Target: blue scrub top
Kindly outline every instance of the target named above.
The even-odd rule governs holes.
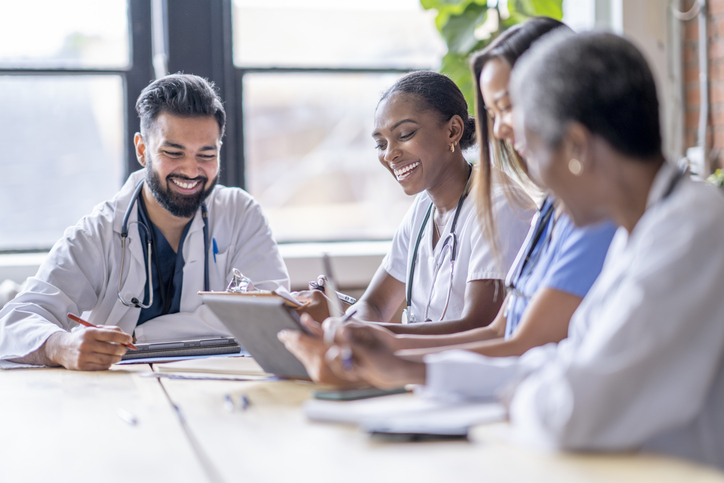
[[[529,257],[532,262],[527,262],[515,284],[517,291],[511,291],[506,310],[506,323],[505,338],[509,339],[517,327],[526,309],[531,297],[541,288],[552,288],[581,297],[585,296],[600,273],[609,246],[617,227],[609,221],[581,228],[576,227],[568,215],[563,212],[556,221],[555,216],[551,216],[544,230]],[[543,211],[548,207],[544,204]]]
[[[184,228],[177,252],[175,252],[159,229],[152,223],[146,214],[142,196],[139,196],[138,211],[139,220],[152,230],[154,243],[152,250],[151,260],[153,287],[153,304],[148,309],[141,309],[137,325],[140,325],[151,319],[163,315],[176,313],[180,312],[180,304],[183,282],[183,270],[185,262],[183,256],[183,245],[191,224],[191,220]],[[143,246],[147,246],[147,234],[143,228],[139,228],[140,238]],[[149,301],[148,284],[146,284],[144,295],[144,306]],[[168,298],[164,307],[162,293],[162,289]],[[146,273],[148,273],[148,257],[145,256]],[[159,277],[156,256],[159,264],[161,273]]]

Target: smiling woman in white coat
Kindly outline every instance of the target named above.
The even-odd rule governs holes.
[[[367,333],[349,327],[337,333],[335,370],[344,371],[339,359],[340,345],[353,348],[352,371],[377,386],[398,385],[402,382],[424,384],[422,392],[431,397],[461,399],[490,399],[502,393],[508,395],[511,422],[521,440],[549,447],[573,450],[617,451],[639,449],[668,453],[724,468],[724,297],[720,296],[724,281],[724,198],[715,188],[689,179],[664,159],[654,78],[642,54],[629,41],[609,33],[587,33],[577,35],[553,34],[535,46],[513,69],[512,89],[516,138],[534,176],[562,200],[575,224],[585,226],[610,216],[620,227],[614,237],[600,275],[571,319],[568,337],[559,344],[532,349],[519,358],[495,359],[464,351],[452,351],[426,356],[424,364],[400,359]]]
[[[288,287],[288,275],[267,222],[258,204],[244,190],[217,185],[220,149],[225,127],[225,114],[222,104],[211,83],[197,76],[175,74],[159,79],[144,89],[135,106],[141,119],[141,132],[134,136],[136,155],[144,169],[132,174],[119,193],[66,231],[24,291],[0,311],[0,366],[16,362],[100,371],[119,361],[133,339],[143,342],[184,338],[231,335],[201,302],[198,291],[224,289],[235,267],[253,280],[258,288]],[[101,327],[70,331],[77,325],[66,318],[69,313],[80,315],[89,311],[88,321]]]

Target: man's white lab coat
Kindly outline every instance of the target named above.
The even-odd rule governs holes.
[[[24,356],[36,350],[55,332],[69,329],[76,325],[67,319],[66,314],[90,311],[88,319],[93,324],[118,326],[129,334],[135,331],[136,338],[141,342],[211,335],[231,335],[202,302],[197,293],[204,289],[204,257],[203,222],[200,208],[196,213],[183,246],[184,266],[180,313],[158,317],[136,327],[141,309],[126,306],[119,301],[118,292],[122,256],[120,235],[123,217],[130,204],[135,187],[145,176],[145,169],[132,174],[115,198],[96,207],[93,212],[65,231],[64,236],[56,243],[35,277],[29,279],[26,289],[0,311],[0,359],[6,360]],[[255,282],[257,288],[274,289],[279,283],[288,288],[289,281],[287,271],[260,206],[242,189],[217,186],[207,199],[209,234],[209,281],[211,290],[224,290],[236,267]],[[139,240],[137,204],[134,199],[128,223],[129,232],[121,293],[126,301],[136,298],[143,300],[147,276],[144,260],[147,256],[147,249]],[[217,243],[218,251],[214,258],[212,239]]]

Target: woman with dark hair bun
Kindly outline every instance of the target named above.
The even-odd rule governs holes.
[[[475,120],[468,115],[468,107],[462,92],[449,77],[433,72],[419,71],[404,76],[382,95],[375,113],[374,137],[379,161],[397,181],[406,194],[417,196],[394,237],[391,248],[362,297],[349,311],[355,310],[357,320],[389,322],[402,304],[406,306],[402,323],[383,324],[389,331],[419,334],[451,333],[487,325],[495,317],[503,300],[503,280],[525,236],[534,208],[532,201],[519,186],[492,193],[493,210],[499,222],[495,233],[482,234],[476,211],[476,190],[471,191],[475,168],[463,157],[463,151],[475,144]],[[325,379],[319,365],[326,348],[320,340],[297,333],[286,333],[282,337],[290,350],[306,364],[308,371],[317,381],[340,382]],[[320,332],[319,325],[305,318],[309,331]]]

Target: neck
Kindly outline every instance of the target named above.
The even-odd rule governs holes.
[[[663,156],[658,162],[645,162],[634,160],[627,160],[622,163],[617,179],[615,191],[612,195],[613,204],[612,209],[612,217],[617,223],[631,233],[645,212],[649,194],[655,178],[664,161]]]
[[[144,184],[142,195],[144,199],[147,214],[154,226],[159,229],[173,249],[177,251],[181,236],[186,225],[192,218],[182,218],[174,216],[159,204],[147,184]]]
[[[432,201],[436,209],[441,215],[457,208],[458,203],[468,180],[470,168],[460,152],[456,153],[451,161],[451,167],[445,170],[445,174],[435,185],[426,190]]]

